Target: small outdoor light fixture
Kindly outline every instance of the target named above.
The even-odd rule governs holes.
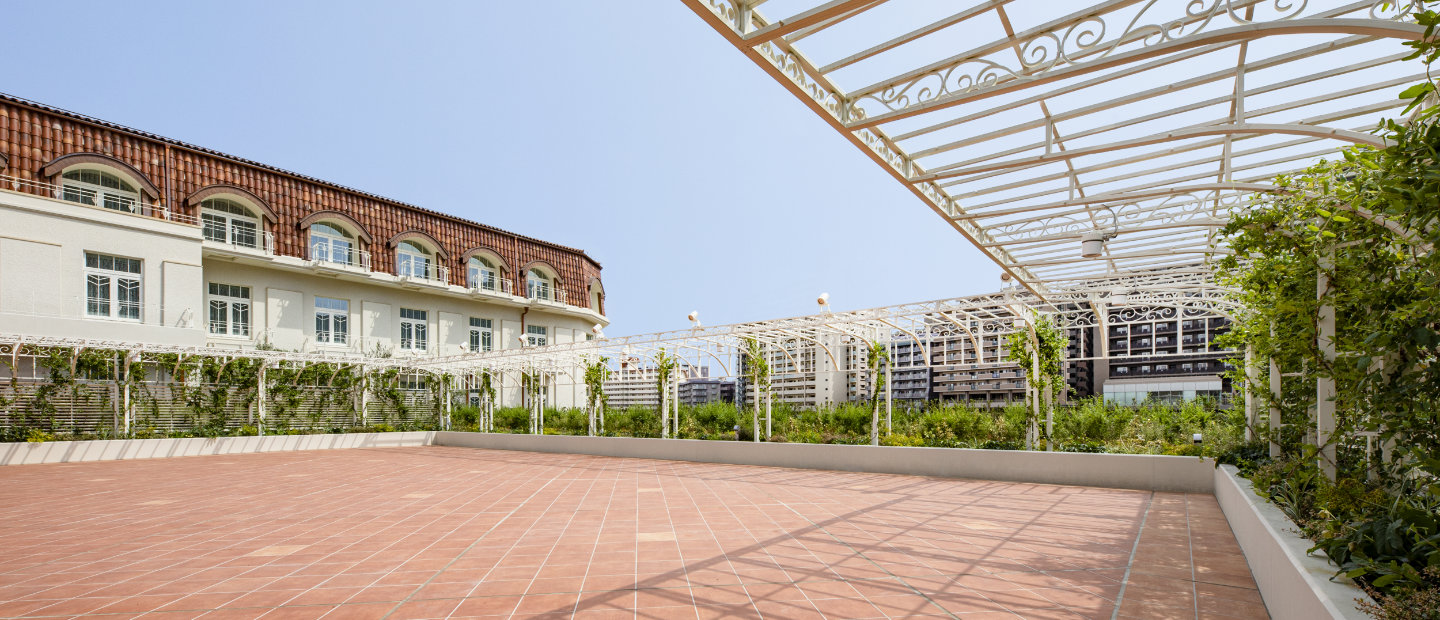
[[[525,347],[527,343],[525,337],[521,336],[517,336],[517,340],[519,343],[521,348]]]
[[[1128,301],[1128,292],[1124,289],[1117,289],[1112,292],[1109,298],[1109,302],[1113,305],[1125,305]]]
[[[1192,436],[1192,441],[1194,445],[1201,445],[1203,440],[1202,433],[1194,433]]]
[[[603,329],[600,324],[595,324],[592,328],[592,332],[596,337],[600,338],[604,338]]]
[[[1092,258],[1101,256],[1105,246],[1105,242],[1115,237],[1115,233],[1098,229],[1094,229],[1085,233],[1081,237],[1081,256],[1084,258]]]
[[[691,322],[692,328],[697,329],[701,328],[701,324],[698,318],[698,310],[693,310],[687,315],[687,319]]]
[[[1106,228],[1099,225],[1087,232],[1081,235],[1081,257],[1086,258],[1092,258],[1102,256],[1105,247],[1105,243],[1118,235],[1119,218],[1113,209],[1107,207],[1099,210],[1109,215],[1110,227]]]
[[[822,307],[828,307],[830,295],[827,293],[821,293],[817,298],[817,304]]]

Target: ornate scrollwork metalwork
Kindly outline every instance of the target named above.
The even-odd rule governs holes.
[[[867,117],[867,107],[895,111],[949,96],[976,92],[1017,80],[1034,79],[1058,68],[1099,60],[1121,50],[1151,47],[1193,36],[1203,32],[1219,19],[1225,18],[1237,25],[1288,20],[1301,16],[1309,0],[1269,0],[1257,4],[1271,6],[1262,17],[1245,18],[1245,11],[1257,7],[1256,3],[1232,0],[1189,0],[1182,17],[1142,24],[1157,0],[1150,0],[1129,21],[1124,30],[1108,39],[1109,26],[1104,15],[1091,16],[1033,36],[1019,43],[1019,66],[1011,66],[990,58],[968,57],[930,70],[918,76],[859,95],[850,105],[849,118],[857,120]],[[1370,14],[1377,19],[1398,19],[1409,13],[1407,7],[1385,18],[1377,1]]]
[[[1222,212],[1230,213],[1245,206],[1245,194],[1223,190],[1211,190],[1204,192],[1183,192],[1166,196],[1158,202],[1134,201],[1096,207],[1086,212],[1039,218],[986,229],[994,241],[1024,241],[1052,235],[1084,232],[1096,228],[1125,230],[1125,225],[1156,224],[1178,224],[1204,218],[1218,205]]]

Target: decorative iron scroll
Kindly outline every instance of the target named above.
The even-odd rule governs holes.
[[[1128,22],[1118,35],[1110,37],[1112,15],[1093,15],[1032,36],[1019,44],[1018,61],[1004,62],[984,57],[967,57],[929,70],[919,75],[860,94],[850,103],[849,119],[860,120],[876,110],[894,112],[950,96],[974,93],[1019,80],[1035,79],[1057,69],[1103,59],[1116,52],[1147,48],[1191,37],[1222,26],[1284,21],[1300,17],[1308,5],[1308,0],[1189,0],[1183,15],[1172,19],[1153,20],[1152,11],[1158,0],[1149,0]],[[1376,1],[1368,8],[1368,17],[1388,21],[1402,19],[1414,11],[1413,3]],[[1245,12],[1260,7],[1260,14],[1247,20]],[[998,57],[1005,58],[1010,52],[1007,47]]]

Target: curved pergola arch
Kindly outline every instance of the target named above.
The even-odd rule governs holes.
[[[191,194],[186,201],[187,206],[196,207],[205,200],[214,197],[234,197],[258,211],[264,219],[273,224],[278,221],[276,214],[266,201],[248,190],[237,186],[222,184],[216,184],[204,187]]]
[[[338,221],[355,233],[356,237],[368,245],[373,244],[373,238],[365,227],[352,217],[342,212],[334,210],[322,210],[310,214],[297,223],[297,227],[303,230],[307,229],[314,223],[329,220]]]
[[[59,156],[43,166],[40,172],[43,177],[52,179],[66,170],[75,166],[90,165],[109,168],[134,182],[140,192],[152,201],[159,201],[161,194],[157,186],[135,167],[119,159],[104,154],[89,152],[81,152]]]
[[[443,245],[434,237],[420,230],[412,229],[397,234],[390,238],[387,244],[391,249],[396,248],[402,241],[418,241],[423,245],[427,246],[442,260],[449,260],[449,255]]]

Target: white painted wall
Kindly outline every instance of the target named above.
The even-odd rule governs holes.
[[[456,355],[469,345],[469,318],[491,318],[495,331],[493,342],[498,349],[520,347],[517,337],[523,335],[522,312],[525,325],[542,325],[548,328],[551,343],[559,344],[583,340],[593,324],[592,319],[532,308],[527,313],[521,304],[508,305],[432,291],[424,287],[402,287],[369,281],[362,276],[337,277],[321,272],[247,264],[211,256],[204,259],[202,290],[209,282],[251,287],[252,301],[252,338],[212,337],[211,346],[250,348],[267,339],[275,347],[312,352],[373,353],[377,347],[401,355]],[[349,300],[350,342],[342,346],[316,343],[314,329],[314,299],[318,296]],[[399,350],[399,309],[425,310],[428,324],[428,350],[422,354]],[[551,389],[551,404],[562,408],[583,405],[583,369],[576,369],[574,378],[562,374]],[[519,376],[510,376],[499,386],[505,406],[519,406],[522,397]]]
[[[0,190],[0,287],[0,331],[38,336],[138,341],[195,346],[204,344],[200,228],[194,226],[25,194]],[[138,322],[86,317],[84,259],[86,251],[137,259],[142,262],[142,320]]]
[[[284,350],[372,353],[378,348],[402,355],[454,355],[469,343],[469,317],[491,318],[495,327],[495,347],[515,348],[526,324],[547,326],[551,344],[582,340],[599,317],[584,309],[557,310],[538,305],[525,312],[526,301],[477,299],[452,286],[448,289],[402,283],[389,276],[314,270],[304,261],[287,257],[241,256],[204,249],[199,227],[8,191],[0,190],[0,332],[28,335],[229,348],[251,348],[265,341]],[[141,260],[143,320],[139,322],[85,317],[84,252],[90,251]],[[251,291],[251,338],[207,336],[209,282],[248,286]],[[321,345],[315,342],[314,303],[316,295],[350,301],[349,344]],[[428,350],[420,353],[395,351],[399,338],[399,309],[425,310],[428,322]],[[580,368],[558,377],[551,390],[551,406],[567,407],[581,405]],[[503,381],[505,404],[518,406],[521,397],[518,375]]]

